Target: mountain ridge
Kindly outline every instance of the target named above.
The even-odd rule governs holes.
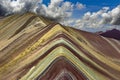
[[[120,42],[114,39],[112,39],[106,38],[96,34],[75,29],[70,27],[66,27],[58,23],[56,23],[49,21],[45,21],[47,20],[38,16],[31,21],[28,20],[35,15],[33,14],[28,13],[26,14],[17,16],[13,15],[13,19],[7,17],[4,21],[0,22],[0,54],[0,80],[57,80],[61,79],[65,80],[69,80],[73,79],[78,80],[110,80],[110,79],[115,80],[119,80],[120,76],[120,67],[119,69],[120,65],[119,59],[120,53],[119,46],[120,48]],[[26,25],[25,24],[27,21],[30,23]],[[12,19],[10,21],[10,23],[8,19]],[[25,26],[24,28],[22,27],[24,24]]]
[[[102,36],[115,39],[120,40],[120,30],[114,29],[110,30],[109,30],[105,32],[99,34]]]

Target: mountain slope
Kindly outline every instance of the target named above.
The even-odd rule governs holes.
[[[120,40],[120,31],[116,29],[112,29],[114,30],[110,30],[100,34],[101,35],[105,37],[112,38],[119,40]]]
[[[67,27],[64,26],[57,23],[54,23],[45,19],[41,17],[36,16],[35,14],[27,13],[28,14],[20,15],[14,15],[4,19],[0,24],[0,56],[0,80],[119,80],[120,78],[120,42],[116,40],[112,39],[105,38],[95,34],[82,31],[73,28]]]

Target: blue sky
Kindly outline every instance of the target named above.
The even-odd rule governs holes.
[[[74,3],[74,4],[78,2],[86,5],[87,9],[87,11],[91,11],[94,12],[102,8],[103,7],[110,7],[111,9],[115,7],[120,4],[120,0],[65,0],[63,1],[68,1]],[[43,0],[43,3],[47,5],[48,4],[50,3],[50,0]]]
[[[108,5],[106,6],[111,5],[109,6],[114,5],[118,5],[120,2],[120,0],[63,0],[65,1],[69,1],[73,3],[79,2],[87,5],[100,5],[104,6],[105,4],[105,6]],[[50,2],[50,0],[43,0],[43,4],[44,3],[46,4]]]
[[[71,17],[76,20],[72,22],[74,22],[73,24],[79,28],[80,26],[84,26],[79,29],[81,29],[89,31],[93,31],[91,32],[96,31],[103,30],[115,28],[120,29],[120,18],[119,20],[120,16],[120,0],[64,0],[64,2],[68,1],[74,4],[76,4],[78,2],[81,4],[85,5],[85,8],[79,10],[74,8],[74,12],[73,10],[72,15]],[[43,4],[48,5],[49,5],[50,1],[51,0],[43,0]],[[87,13],[90,12],[88,16],[89,16],[89,20],[84,20],[85,17],[86,19],[86,13]],[[103,7],[108,7],[108,9],[106,8]],[[102,9],[104,8],[105,10]],[[108,17],[109,15],[109,19]],[[116,24],[117,22],[117,26]]]
[[[70,3],[76,4],[78,2],[85,5],[87,7],[81,10],[74,10],[73,15],[72,17],[76,18],[80,17],[81,18],[84,14],[85,13],[89,11],[92,12],[96,12],[103,8],[104,7],[109,7],[110,9],[111,10],[120,4],[120,0],[64,0],[64,2],[67,1],[72,2]],[[48,5],[50,2],[50,0],[43,0],[43,4],[44,4]]]

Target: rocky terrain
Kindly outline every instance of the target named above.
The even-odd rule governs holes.
[[[0,80],[120,80],[120,41],[114,39],[103,37],[99,35],[79,30],[69,27],[61,25],[61,24],[50,21],[44,18],[31,13],[25,13],[27,14],[17,15],[12,15],[8,17],[7,17],[0,21]]]

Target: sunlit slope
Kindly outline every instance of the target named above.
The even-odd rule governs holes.
[[[119,80],[120,78],[120,42],[116,40],[112,39],[105,38],[95,34],[82,31],[68,27],[65,27],[59,24],[50,22],[48,20],[31,13],[26,13],[28,14],[20,15],[14,15],[6,18],[2,21],[0,23],[0,76],[0,80]]]

